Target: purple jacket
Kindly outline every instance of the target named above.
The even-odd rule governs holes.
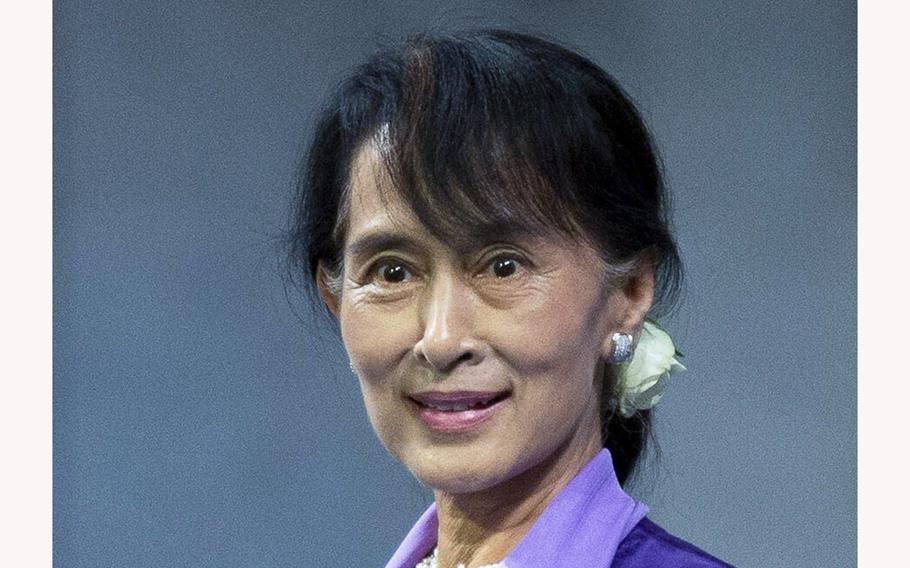
[[[501,563],[507,568],[576,568],[581,567],[612,568],[701,568],[732,567],[692,545],[669,534],[647,518],[648,507],[634,500],[622,490],[615,475],[609,451],[603,448],[553,500],[519,543]],[[438,523],[435,503],[419,518],[385,568],[414,568],[436,545]]]

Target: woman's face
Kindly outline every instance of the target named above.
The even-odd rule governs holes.
[[[555,455],[600,449],[598,360],[609,354],[611,333],[638,322],[628,290],[611,288],[605,280],[603,263],[594,250],[554,233],[544,238],[519,235],[483,243],[470,250],[456,250],[431,236],[391,190],[381,201],[379,183],[383,183],[375,151],[369,146],[360,152],[352,171],[349,225],[344,248],[344,283],[340,299],[322,292],[338,318],[344,344],[358,376],[369,418],[383,445],[422,482],[435,489],[456,493],[484,490],[521,473]]]

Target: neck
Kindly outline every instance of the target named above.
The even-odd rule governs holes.
[[[496,486],[475,493],[457,494],[434,491],[439,522],[438,537],[438,563],[441,568],[453,568],[461,564],[469,568],[499,562],[516,546],[553,499],[601,449],[599,428],[595,435],[571,439],[542,462]]]

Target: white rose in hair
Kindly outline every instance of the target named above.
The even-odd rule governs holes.
[[[676,358],[678,353],[669,335],[654,323],[645,320],[641,331],[637,346],[631,359],[618,367],[617,386],[620,413],[626,417],[630,417],[638,410],[650,409],[659,402],[667,380],[672,372],[687,370]]]

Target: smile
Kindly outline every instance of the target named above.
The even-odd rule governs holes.
[[[462,432],[478,426],[495,415],[506,399],[510,396],[510,392],[471,392],[463,391],[451,393],[427,392],[411,396],[410,400],[416,404],[421,421],[433,431],[442,432]]]

